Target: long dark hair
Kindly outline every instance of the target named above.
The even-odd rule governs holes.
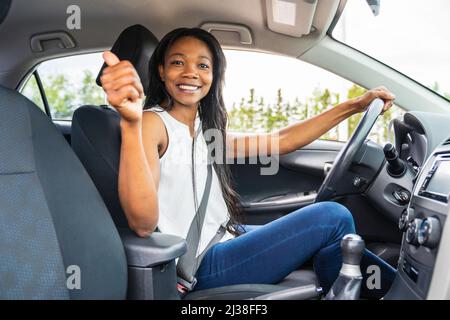
[[[223,153],[223,158],[220,164],[214,161],[214,167],[220,182],[223,196],[228,209],[230,219],[226,227],[229,232],[237,236],[241,234],[240,227],[242,220],[241,208],[238,195],[233,188],[231,172],[225,160],[226,154],[226,136],[227,114],[223,99],[222,91],[224,84],[224,77],[226,66],[226,59],[219,43],[213,35],[203,29],[197,28],[179,28],[170,32],[161,39],[150,60],[149,65],[149,88],[146,100],[144,105],[144,109],[148,109],[153,107],[159,105],[167,111],[170,111],[173,106],[173,102],[165,87],[165,86],[159,75],[158,66],[164,65],[166,53],[177,39],[184,37],[193,37],[203,42],[207,45],[213,56],[213,79],[209,93],[200,101],[199,110],[199,115],[202,122],[204,132],[208,129],[215,129],[219,130],[222,136]],[[163,102],[169,102],[163,106]]]

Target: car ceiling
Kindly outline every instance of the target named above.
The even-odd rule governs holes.
[[[55,57],[102,50],[111,46],[121,31],[132,24],[142,24],[154,33],[159,39],[169,31],[180,26],[197,27],[205,23],[232,23],[247,26],[250,30],[254,42],[250,45],[241,45],[237,35],[223,32],[215,34],[224,47],[269,52],[295,57],[300,56],[324,37],[337,12],[340,0],[318,0],[313,22],[314,31],[299,38],[273,32],[268,29],[265,0],[126,0],[77,0],[41,0],[37,1],[21,0],[13,0],[8,16],[0,26],[0,41],[2,45],[0,52],[0,84],[15,87],[31,68],[39,62]],[[61,49],[56,46],[48,48],[43,53],[32,53],[30,46],[30,39],[34,34],[66,30],[75,41],[76,47],[72,49]],[[68,30],[65,23],[70,14],[66,14],[67,7],[74,4],[79,5],[81,12],[81,30]]]

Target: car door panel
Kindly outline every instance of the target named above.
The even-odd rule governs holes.
[[[273,220],[297,209],[313,203],[315,198],[315,194],[319,188],[325,176],[324,168],[333,161],[344,143],[331,141],[318,140],[300,149],[285,155],[280,156],[278,164],[278,172],[273,175],[263,175],[261,169],[268,166],[253,164],[256,159],[247,159],[246,164],[231,164],[231,168],[238,193],[239,193],[248,224],[263,224]]]
[[[245,224],[265,224],[310,204],[314,203],[316,193],[323,181],[325,173],[324,167],[329,167],[345,143],[319,140],[291,153],[281,156],[279,160],[279,169],[276,175],[261,175],[260,171],[263,166],[252,164],[233,164],[231,167],[233,175],[243,208]],[[358,233],[366,240],[369,247],[375,249],[381,244],[381,251],[388,256],[389,262],[393,264],[397,260],[398,249],[401,239],[401,234],[395,224],[387,219],[374,208],[370,204],[364,196],[360,195],[334,199],[348,208],[352,213]],[[386,250],[386,242],[392,246],[391,255]]]

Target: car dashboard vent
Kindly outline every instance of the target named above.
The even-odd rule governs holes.
[[[447,141],[446,139],[442,145],[450,145],[450,138],[447,139]]]

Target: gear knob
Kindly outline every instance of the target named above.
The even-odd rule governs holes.
[[[326,300],[355,300],[359,298],[362,281],[362,275],[360,267],[360,262],[364,253],[365,248],[365,244],[362,238],[356,234],[346,234],[341,241],[341,250],[343,263],[338,277],[325,297]]]
[[[341,270],[341,273],[350,277],[361,276],[360,265],[361,260],[365,249],[365,244],[363,239],[359,235],[355,234],[346,234],[341,241],[341,248],[343,263]]]
[[[365,244],[363,239],[359,235],[355,234],[346,234],[341,241],[341,247],[343,258],[343,263],[354,265],[359,265],[365,249]]]

